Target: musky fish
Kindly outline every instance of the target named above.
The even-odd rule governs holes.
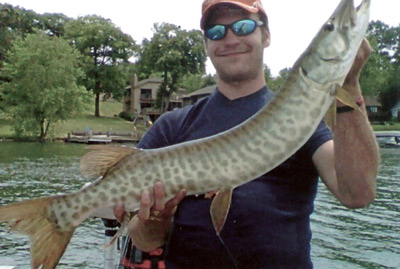
[[[209,137],[163,148],[146,150],[118,147],[96,147],[81,160],[82,173],[99,179],[76,193],[34,199],[0,207],[0,222],[12,222],[12,230],[29,235],[31,247],[31,268],[54,268],[64,252],[77,226],[95,211],[102,208],[108,208],[122,202],[132,212],[139,207],[141,193],[145,190],[152,192],[153,183],[160,180],[165,185],[166,199],[171,198],[182,189],[186,189],[188,195],[204,193],[219,190],[212,203],[211,214],[217,234],[223,227],[224,221],[229,209],[231,190],[271,170],[291,156],[309,139],[326,112],[338,95],[344,103],[357,108],[355,102],[344,94],[338,94],[345,92],[341,87],[350,69],[367,30],[369,19],[370,0],[363,0],[359,7],[355,9],[353,0],[342,0],[332,15],[322,27],[309,46],[294,65],[286,82],[270,103],[247,121],[225,132]]]

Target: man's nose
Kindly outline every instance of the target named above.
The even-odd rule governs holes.
[[[239,36],[235,35],[232,29],[227,29],[227,32],[225,38],[224,38],[227,43],[235,43],[239,41]]]

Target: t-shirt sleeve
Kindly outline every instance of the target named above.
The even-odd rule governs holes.
[[[316,130],[308,141],[304,146],[308,156],[311,158],[312,156],[319,147],[326,142],[333,139],[333,136],[331,131],[327,126],[324,121],[321,121]]]
[[[151,149],[155,148],[159,148],[167,146],[171,144],[172,134],[171,130],[174,124],[174,116],[169,112],[163,114],[160,118],[158,118],[155,122],[145,134],[137,145],[138,148]]]
[[[188,106],[186,107],[162,114],[155,122],[146,133],[137,145],[138,148],[148,149],[152,149],[164,147],[172,145],[177,143],[177,138],[181,132],[184,125],[184,122],[192,106]]]

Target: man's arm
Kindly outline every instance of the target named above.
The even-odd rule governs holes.
[[[363,113],[355,110],[337,114],[336,123],[334,130],[334,140],[326,142],[313,154],[313,160],[323,181],[329,189],[344,206],[351,208],[357,208],[364,207],[374,200],[376,192],[376,179],[378,170],[379,158],[379,149],[371,126],[369,122],[364,103],[360,106]],[[368,42],[364,41],[359,50],[355,61],[344,83],[343,88],[347,90],[355,100],[362,100],[362,95],[359,83],[359,79],[360,73],[371,51]],[[337,103],[338,107],[344,104]]]

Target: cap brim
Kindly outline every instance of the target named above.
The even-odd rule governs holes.
[[[265,13],[264,11],[257,7],[250,6],[239,2],[226,0],[227,1],[220,1],[217,3],[213,5],[211,5],[204,10],[203,13],[200,23],[201,29],[204,30],[205,26],[206,18],[208,17],[208,13],[209,13],[211,9],[221,4],[231,4],[239,7],[251,13],[257,13],[260,11],[264,12]]]

